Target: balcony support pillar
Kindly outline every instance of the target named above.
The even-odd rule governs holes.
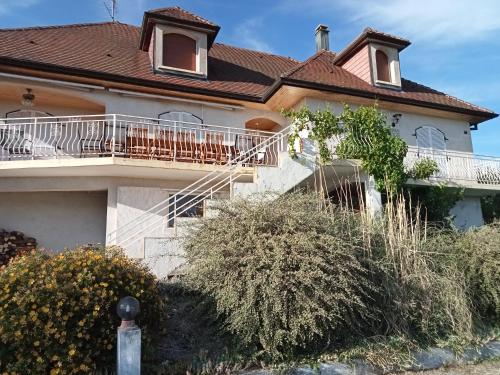
[[[383,207],[381,194],[376,188],[375,184],[375,180],[373,176],[365,176],[364,180],[365,188],[365,197],[366,207],[369,214],[373,217],[375,217],[381,214],[383,210]]]

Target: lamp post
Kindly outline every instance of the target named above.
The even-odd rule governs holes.
[[[119,300],[117,307],[117,314],[122,320],[120,327],[118,327],[117,340],[117,375],[140,375],[141,359],[141,330],[135,323],[135,317],[139,314],[140,310],[139,302],[135,297],[128,296]]]

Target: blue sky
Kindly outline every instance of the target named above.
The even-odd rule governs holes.
[[[343,48],[367,26],[408,38],[414,43],[400,54],[402,76],[500,113],[500,16],[500,0],[380,0],[376,1],[358,0],[129,0],[118,0],[117,20],[124,22],[140,25],[144,10],[175,5],[181,6],[221,25],[218,41],[244,47],[263,50],[303,60],[314,53],[314,29],[320,23],[327,24],[331,30],[331,49],[337,51]],[[109,19],[102,0],[0,0],[0,27],[14,27],[103,21]],[[475,153],[500,156],[500,119],[496,118],[479,126],[479,131],[473,132]]]

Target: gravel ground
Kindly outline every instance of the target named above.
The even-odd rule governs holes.
[[[414,375],[418,374],[425,375],[500,375],[500,359],[495,361],[491,361],[485,362],[475,365],[470,365],[457,367],[453,367],[435,370],[428,371],[414,372],[404,372],[403,375]]]

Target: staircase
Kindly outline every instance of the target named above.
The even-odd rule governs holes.
[[[299,159],[291,159],[286,149],[290,126],[262,141],[251,149],[172,195],[162,199],[151,207],[125,222],[118,222],[116,230],[108,233],[106,245],[116,245],[124,249],[129,256],[143,259],[159,277],[165,277],[177,272],[184,262],[181,243],[183,235],[190,226],[196,223],[197,218],[181,217],[182,214],[198,205],[203,204],[206,218],[211,216],[210,206],[218,199],[229,199],[248,196],[269,191],[280,194],[287,192],[314,173],[315,169],[315,148],[313,143],[306,140],[303,151]],[[263,149],[278,149],[277,166],[255,165],[251,182],[241,182],[241,169],[261,154]],[[178,198],[180,203],[175,204]]]

